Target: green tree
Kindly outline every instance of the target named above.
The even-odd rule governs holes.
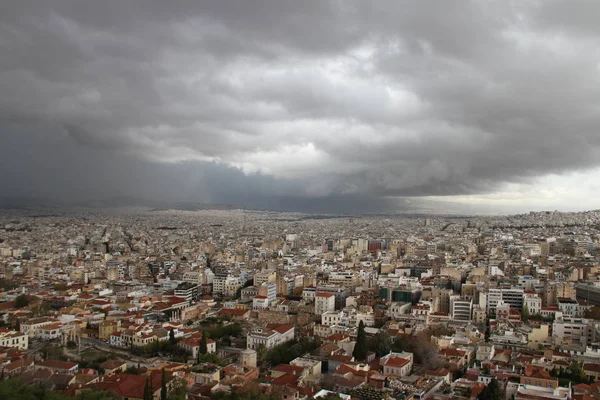
[[[369,345],[369,349],[376,353],[377,357],[381,357],[389,353],[392,346],[392,342],[390,336],[386,332],[380,331],[374,336]]]
[[[568,378],[576,384],[580,383],[587,382],[587,379],[585,373],[581,364],[576,361],[573,361],[569,367],[568,372]]]
[[[499,383],[496,379],[492,379],[490,383],[483,389],[477,398],[480,400],[501,400],[502,395]]]
[[[169,332],[169,342],[173,345],[175,345],[177,343],[177,339],[175,338],[175,334],[173,329],[172,328]]]
[[[149,378],[146,378],[146,380],[143,395],[143,400],[152,400],[153,396],[151,386],[150,388],[150,383]]]
[[[213,353],[203,354],[198,353],[197,363],[207,363],[221,365],[222,361],[217,355]]]
[[[527,322],[529,321],[529,316],[530,318],[529,311],[527,305],[523,305],[521,317],[522,319],[522,321]]]
[[[264,361],[267,354],[267,350],[265,344],[261,343],[257,346],[256,350],[257,354],[257,362],[261,365]]]
[[[0,399],[21,400],[67,400],[64,396],[54,392],[47,392],[42,388],[37,385],[27,385],[17,379],[14,378],[0,381]]]
[[[202,335],[200,343],[199,350],[201,354],[207,354],[208,350],[207,343],[207,333],[203,334]]]
[[[17,296],[15,300],[15,307],[18,308],[23,308],[29,306],[30,302],[30,300],[28,296],[24,294],[20,294],[22,295]]]
[[[218,392],[211,395],[211,398],[218,400],[280,400],[282,397],[282,393],[278,389],[274,388],[269,392],[271,393],[266,393],[254,383],[242,387],[234,389],[231,393],[222,392]]]
[[[56,283],[54,286],[54,290],[57,291],[64,291],[68,289],[68,286],[64,283]]]
[[[117,400],[121,398],[112,392],[108,392],[96,389],[87,389],[89,390],[84,390],[77,396],[77,400]]]
[[[167,400],[167,389],[166,372],[164,368],[162,370],[161,389],[161,400]]]
[[[368,352],[368,348],[366,335],[365,330],[365,326],[362,319],[359,324],[356,342],[352,355],[356,361],[363,361],[366,359]]]
[[[153,355],[157,355],[160,349],[160,344],[158,338],[152,343],[151,350],[151,351]]]

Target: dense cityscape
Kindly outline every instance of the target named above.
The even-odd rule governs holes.
[[[473,217],[413,215],[317,215],[236,210],[177,211],[124,208],[109,210],[3,210],[0,214],[0,364],[4,398],[29,390],[45,390],[58,398],[179,399],[439,399],[588,399],[600,395],[600,277],[600,212],[534,212],[522,215]]]
[[[600,400],[600,0],[126,0],[1,0],[0,5],[0,259],[0,400]]]

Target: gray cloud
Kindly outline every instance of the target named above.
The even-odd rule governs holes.
[[[16,143],[15,132],[21,132],[20,147],[34,140],[14,127],[15,121],[36,129],[56,144],[37,154],[40,165],[70,171],[65,178],[49,176],[12,159],[12,190],[19,191],[27,171],[38,192],[55,193],[52,188],[60,179],[73,180],[95,196],[99,186],[112,191],[164,198],[218,201],[234,196],[244,204],[301,204],[304,198],[341,203],[343,198],[360,209],[367,203],[389,208],[388,197],[488,193],[508,182],[527,182],[549,173],[561,173],[598,167],[600,138],[596,131],[600,121],[600,33],[593,17],[600,12],[600,5],[591,1],[486,1],[428,1],[217,1],[125,1],[83,2],[72,0],[2,2],[0,11],[0,90],[7,94],[0,99],[1,136]],[[85,162],[82,153],[90,161],[83,180],[66,156]],[[148,188],[150,177],[161,183]]]

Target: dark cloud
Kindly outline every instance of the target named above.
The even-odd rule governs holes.
[[[582,1],[446,1],[443,7],[436,1],[293,1],[269,0],[85,2],[73,0],[3,2],[0,9],[0,89],[5,95],[0,98],[0,136],[21,148],[38,149],[33,160],[6,153],[2,163],[11,169],[10,187],[12,191],[65,197],[69,183],[78,182],[72,195],[81,198],[111,192],[181,201],[188,199],[258,205],[290,204],[304,209],[326,201],[361,209],[370,204],[380,208],[394,207],[388,197],[490,193],[510,182],[528,182],[546,174],[585,170],[599,166],[600,135],[596,133],[600,120],[600,33],[594,17],[600,12],[599,3]],[[37,131],[26,135],[15,123]]]

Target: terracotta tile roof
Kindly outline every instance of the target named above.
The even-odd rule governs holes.
[[[78,364],[76,363],[66,361],[54,360],[48,360],[37,363],[36,366],[53,369],[63,369],[68,370],[78,366]]]
[[[114,369],[122,367],[126,362],[115,360],[108,360],[100,364],[100,367],[104,369]]]
[[[299,376],[293,374],[289,374],[287,373],[279,377],[273,379],[271,383],[274,385],[284,385],[295,384],[299,381]]]
[[[336,333],[338,334],[334,334],[326,338],[327,341],[331,341],[335,342],[347,339],[349,338],[349,336],[345,334],[341,333]]]
[[[544,379],[556,379],[551,376],[548,371],[546,371],[543,367],[539,366],[531,365],[526,365],[524,371],[524,375],[527,377],[537,378]]]
[[[284,333],[288,332],[293,329],[293,327],[289,325],[285,324],[274,324],[270,323],[272,324],[267,324],[265,328],[269,330],[273,330],[281,334],[286,334]]]
[[[290,374],[297,375],[301,374],[303,372],[303,368],[298,366],[294,366],[287,364],[280,364],[270,369],[273,371],[282,372]]]
[[[346,355],[332,355],[334,356],[330,356],[329,359],[330,361],[334,361],[342,363],[347,363],[352,362],[352,356]]]
[[[99,389],[117,394],[118,396],[132,398],[143,398],[145,385],[148,378],[154,393],[161,388],[162,373],[154,373],[149,377],[144,375],[118,374],[105,378],[105,380],[96,384]]]
[[[427,370],[426,374],[430,376],[445,376],[449,374],[449,371],[444,368],[440,369],[442,370]]]
[[[584,371],[596,372],[600,372],[600,363],[585,363],[583,367]]]
[[[388,366],[397,367],[403,367],[410,363],[410,360],[404,358],[398,357],[392,357],[387,360],[386,361],[384,365]]]
[[[236,316],[242,316],[246,315],[249,311],[250,310],[238,309],[221,309],[219,312],[219,314]]]
[[[334,373],[343,375],[349,373],[353,373],[357,371],[347,365],[343,364],[341,364],[335,369]]]

